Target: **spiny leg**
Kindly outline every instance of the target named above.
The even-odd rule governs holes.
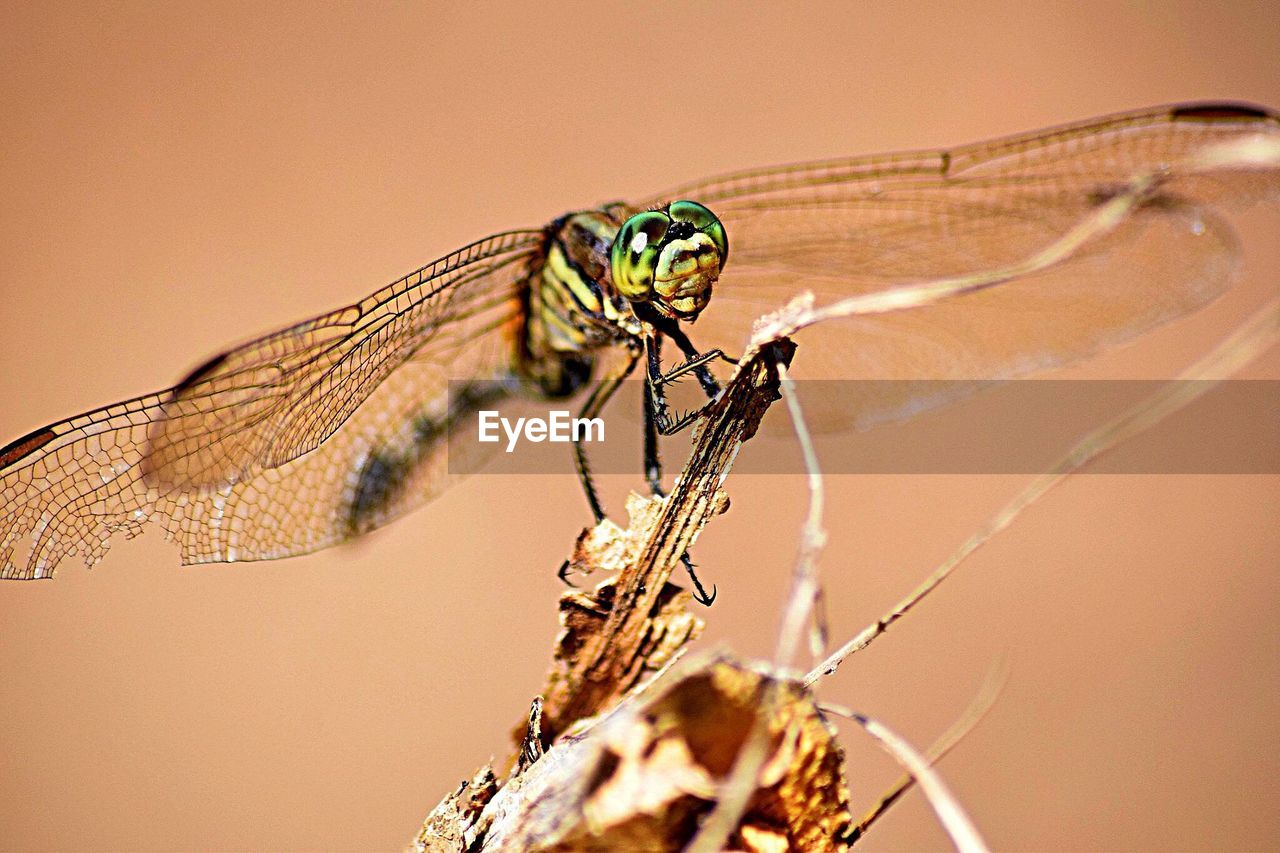
[[[665,498],[665,492],[662,485],[662,466],[657,434],[655,402],[650,383],[645,382],[643,392],[644,446],[644,466],[646,478],[652,495]]]
[[[719,358],[736,365],[737,360],[728,356],[721,350],[717,348],[701,354],[678,324],[671,324],[670,328],[664,329],[664,333],[671,337],[686,358],[686,362],[678,366],[667,374],[667,381],[672,381],[689,370],[694,370],[704,391],[709,399],[714,398],[720,391],[719,383],[706,366],[709,362]]]
[[[689,359],[662,376],[659,381],[646,381],[644,392],[645,442],[644,451],[644,460],[646,475],[652,493],[659,496],[665,495],[661,485],[662,469],[658,445],[658,397],[654,389],[670,384],[691,371],[696,372],[709,401],[714,400],[720,389],[719,383],[706,367],[709,362],[721,358],[735,364],[736,360],[725,355],[718,349],[699,354],[686,336],[681,331],[678,343]],[[665,333],[659,332],[654,335],[650,368],[650,377],[654,372],[653,358],[660,365],[662,344]],[[665,397],[662,402],[665,409]]]
[[[714,583],[711,591],[708,595],[696,573],[696,567],[686,551],[681,557],[681,561],[695,589],[693,596],[694,600],[707,607],[711,606],[718,594],[718,589]]]
[[[677,320],[659,313],[643,303],[634,306],[637,316],[646,322],[657,334],[660,342],[662,336],[671,338],[687,360],[671,370],[658,385],[666,384],[676,380],[689,371],[694,371],[708,399],[714,398],[720,391],[719,383],[706,365],[713,360],[722,359],[736,365],[738,361],[717,348],[702,354],[686,334]],[[650,364],[651,375],[660,374],[660,366]]]
[[[654,427],[660,434],[669,435],[677,430],[671,429],[672,420],[669,414],[665,395],[662,391],[663,377],[661,366],[661,333],[655,332],[645,337],[646,373],[646,397],[651,401]]]
[[[660,384],[665,385],[674,383],[690,372],[696,373],[708,399],[712,399],[720,392],[719,383],[706,367],[707,363],[726,357],[720,349],[713,349],[705,353],[695,354],[660,377]]]
[[[646,385],[652,396],[653,416],[657,431],[663,435],[672,435],[689,426],[701,413],[705,407],[693,410],[673,418],[670,414],[663,386],[691,370],[705,370],[706,363],[722,355],[719,351],[713,350],[706,354],[698,354],[688,362],[678,367],[670,374],[663,374],[660,359],[661,334],[656,332],[645,337],[647,368]],[[703,386],[710,398],[718,392],[718,383],[712,391]]]
[[[644,465],[649,486],[652,494],[659,497],[666,497],[662,484],[662,471],[658,443],[659,424],[658,419],[659,402],[665,410],[665,400],[659,400],[657,387],[651,378],[644,383]],[[681,561],[695,589],[694,599],[705,606],[710,606],[716,598],[717,589],[714,584],[709,595],[702,585],[696,573],[696,568],[687,552],[681,555]],[[650,377],[656,363],[660,374],[660,355],[662,340],[662,333],[655,333],[651,339],[646,338],[646,350],[649,355]],[[714,396],[714,392],[708,391],[708,397]]]

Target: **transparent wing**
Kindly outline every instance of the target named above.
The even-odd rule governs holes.
[[[964,297],[909,311],[820,325],[801,334],[795,375],[827,378],[992,380],[1064,364],[1121,342],[1205,304],[1230,285],[1238,254],[1235,237],[1213,208],[1277,197],[1280,181],[1274,162],[1207,163],[1201,153],[1248,139],[1280,139],[1280,119],[1260,108],[1229,104],[1198,104],[1123,114],[947,151],[907,153],[751,171],[677,188],[662,198],[690,197],[709,205],[724,221],[730,238],[730,260],[710,305],[691,332],[698,346],[740,350],[754,318],[804,290],[813,290],[821,303],[916,282],[967,275],[1011,265],[1051,245],[1137,175],[1157,175],[1156,194],[1113,233],[1051,269]],[[943,400],[924,399],[906,383],[860,383],[854,397],[833,403],[827,426],[864,425],[905,417]]]
[[[510,363],[513,330],[520,311],[515,287],[541,249],[540,230],[499,234],[463,248],[391,284],[358,303],[258,339],[218,356],[171,390],[106,407],[38,430],[0,450],[0,570],[5,578],[48,578],[62,558],[79,553],[89,566],[103,558],[113,534],[136,535],[148,521],[155,521],[180,542],[184,564],[274,558],[316,550],[378,525],[437,493],[447,482],[445,441],[455,421],[468,413],[449,409],[448,380],[499,376]],[[25,560],[13,557],[26,536]]]

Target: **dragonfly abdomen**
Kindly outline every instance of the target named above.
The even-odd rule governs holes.
[[[466,429],[474,415],[481,409],[496,405],[511,395],[516,385],[499,380],[478,380],[474,382],[458,383],[447,392],[447,409],[434,413],[425,408],[412,418],[404,435],[371,447],[365,452],[354,470],[339,514],[345,526],[345,538],[353,537],[379,526],[398,514],[397,509],[403,502],[404,493],[423,464],[449,441],[453,432]]]

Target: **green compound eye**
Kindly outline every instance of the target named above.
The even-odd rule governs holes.
[[[620,294],[631,301],[647,301],[652,295],[656,266],[662,242],[672,218],[660,211],[647,211],[632,216],[622,225],[611,247],[610,258],[613,281]]]
[[[672,203],[667,210],[673,221],[690,223],[699,231],[704,232],[715,244],[720,254],[720,266],[722,270],[728,258],[728,244],[727,235],[722,223],[707,207],[693,201],[681,200]]]

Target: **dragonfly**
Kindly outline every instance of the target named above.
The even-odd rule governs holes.
[[[1253,139],[1280,140],[1280,113],[1241,102],[1201,102],[1141,109],[955,148],[829,160],[742,171],[684,185],[637,203],[615,202],[561,216],[544,227],[496,233],[445,255],[354,303],[222,351],[170,388],[42,426],[0,449],[0,575],[10,579],[47,578],[70,555],[97,564],[115,537],[133,537],[153,523],[179,544],[183,564],[267,560],[311,552],[360,536],[440,494],[456,477],[447,464],[455,425],[498,398],[579,399],[584,417],[600,412],[625,379],[638,370],[644,379],[644,475],[655,494],[663,488],[657,440],[694,422],[700,412],[674,413],[665,390],[678,379],[694,377],[708,397],[717,393],[716,370],[745,339],[750,320],[803,289],[824,301],[1003,268],[1050,246],[1138,175],[1152,176],[1154,186],[1131,216],[1095,243],[1044,270],[935,304],[817,326],[800,333],[794,376],[900,379],[998,379],[1071,363],[1191,312],[1222,294],[1236,276],[1239,248],[1223,209],[1280,196],[1275,165],[1240,162],[1214,167],[1194,158],[1209,146]],[[856,420],[905,419],[935,402],[913,396],[911,382],[861,383]],[[605,518],[581,444],[573,453],[591,512]],[[849,412],[828,417],[832,429],[848,426]],[[663,359],[664,342],[680,352],[672,367]]]

